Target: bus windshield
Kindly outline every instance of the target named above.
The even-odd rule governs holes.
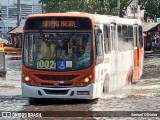
[[[35,69],[52,70],[57,71],[61,70],[65,71],[70,70],[79,70],[87,68],[92,65],[92,47],[91,34],[90,32],[86,33],[74,32],[61,33],[63,32],[46,33],[38,32],[36,33],[25,33],[24,38],[24,50],[23,54],[24,58],[24,65],[31,68]]]

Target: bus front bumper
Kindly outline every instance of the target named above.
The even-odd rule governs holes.
[[[89,84],[88,86],[82,87],[78,87],[62,88],[50,88],[44,87],[30,86],[24,83],[21,84],[22,88],[22,97],[31,98],[61,98],[82,99],[95,99],[96,97],[95,98],[96,85],[94,84]]]

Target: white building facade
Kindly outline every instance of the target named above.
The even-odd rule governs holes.
[[[0,0],[0,13],[1,17],[0,24],[0,37],[5,34],[9,31],[17,26],[18,20],[20,25],[23,25],[25,21],[27,15],[35,13],[42,13],[42,6],[39,2],[39,0]]]
[[[141,10],[139,5],[138,4],[138,0],[133,0],[127,8],[126,15],[125,17],[130,18],[136,18],[143,19],[144,17],[144,10]]]

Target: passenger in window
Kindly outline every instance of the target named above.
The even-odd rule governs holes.
[[[56,49],[56,44],[55,44],[53,39],[50,37],[48,38],[46,38],[42,41],[41,46],[40,53],[41,51],[40,55],[41,53],[41,58],[54,58],[56,54],[56,50],[55,47]]]

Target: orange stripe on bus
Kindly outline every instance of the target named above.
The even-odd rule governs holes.
[[[143,54],[142,51],[144,51],[140,48],[135,50],[134,51],[134,62],[133,75],[133,81],[137,81],[139,78],[141,66],[142,65],[141,60],[143,56],[141,55]]]

